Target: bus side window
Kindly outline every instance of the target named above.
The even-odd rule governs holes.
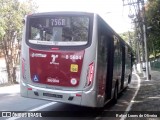
[[[114,37],[114,48],[116,49],[118,46],[119,41],[117,37],[116,36],[112,36]]]
[[[119,55],[122,53],[120,52],[121,50],[120,46],[120,42],[118,38],[114,36],[114,49],[116,54]]]

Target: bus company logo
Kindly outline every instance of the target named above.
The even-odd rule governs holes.
[[[56,62],[56,60],[58,57],[58,55],[52,55],[54,54],[51,55],[52,61],[51,60],[50,64],[58,64],[58,65],[60,64]]]
[[[38,53],[33,53],[32,52],[31,57],[42,57],[44,58],[48,55],[44,54]]]
[[[53,78],[48,77],[50,78],[47,78],[47,82],[52,83],[57,83],[61,82],[57,79]]]

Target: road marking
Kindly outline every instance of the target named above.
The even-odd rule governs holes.
[[[54,104],[56,104],[56,102],[53,102],[46,104],[36,108],[29,110],[30,111],[37,111],[50,106]]]
[[[42,109],[50,106],[54,104],[56,104],[56,102],[51,102],[46,104],[33,109],[27,111],[38,111]],[[6,119],[7,120],[15,120],[20,118],[22,117],[13,117]]]
[[[138,88],[135,93],[132,99],[131,100],[130,104],[129,105],[126,109],[124,114],[121,118],[120,120],[125,120],[127,116],[125,115],[128,114],[129,110],[130,111],[133,104],[135,98],[139,90],[140,86],[140,78],[138,74],[134,73],[132,74],[135,74],[138,79]]]

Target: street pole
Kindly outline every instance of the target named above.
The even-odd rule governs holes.
[[[146,66],[146,74],[147,80],[150,80],[149,65],[148,60],[148,56],[147,43],[146,30],[146,26],[145,13],[144,0],[142,0],[142,4],[143,14],[143,36],[144,40],[145,52]]]
[[[121,0],[123,1],[123,6],[128,5],[132,6],[131,5],[137,4],[138,10],[138,19],[137,19],[139,22],[141,33],[142,44],[142,48],[143,62],[145,62],[145,68],[144,72],[145,70],[147,80],[150,80],[151,78],[149,70],[148,56],[147,45],[146,29],[146,26],[145,13],[144,0],[137,0],[137,2],[133,2],[133,1],[131,2],[127,0],[129,2],[126,4],[124,4],[125,0]],[[142,11],[140,9],[140,2],[141,4]],[[140,13],[142,12],[142,13],[142,17]]]
[[[142,50],[142,60],[141,58],[142,61],[141,66],[142,72],[144,77],[146,77],[146,72],[144,71],[145,65],[145,61],[146,63],[145,58],[145,52],[144,47],[145,49],[144,42],[144,36],[143,23],[143,16],[141,16],[141,14],[140,10],[141,12],[140,5],[141,0],[137,0],[137,5],[138,9],[137,7],[138,11],[138,16],[137,14],[138,20],[140,22],[138,22],[140,30],[140,39]]]

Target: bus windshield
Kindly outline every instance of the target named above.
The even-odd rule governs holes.
[[[65,46],[70,45],[68,46],[77,45],[83,45],[87,44],[88,40],[89,32],[89,17],[85,16],[50,16],[46,17],[39,16],[35,17],[31,17],[29,20],[29,30],[28,38],[30,43],[33,44],[50,45]]]

